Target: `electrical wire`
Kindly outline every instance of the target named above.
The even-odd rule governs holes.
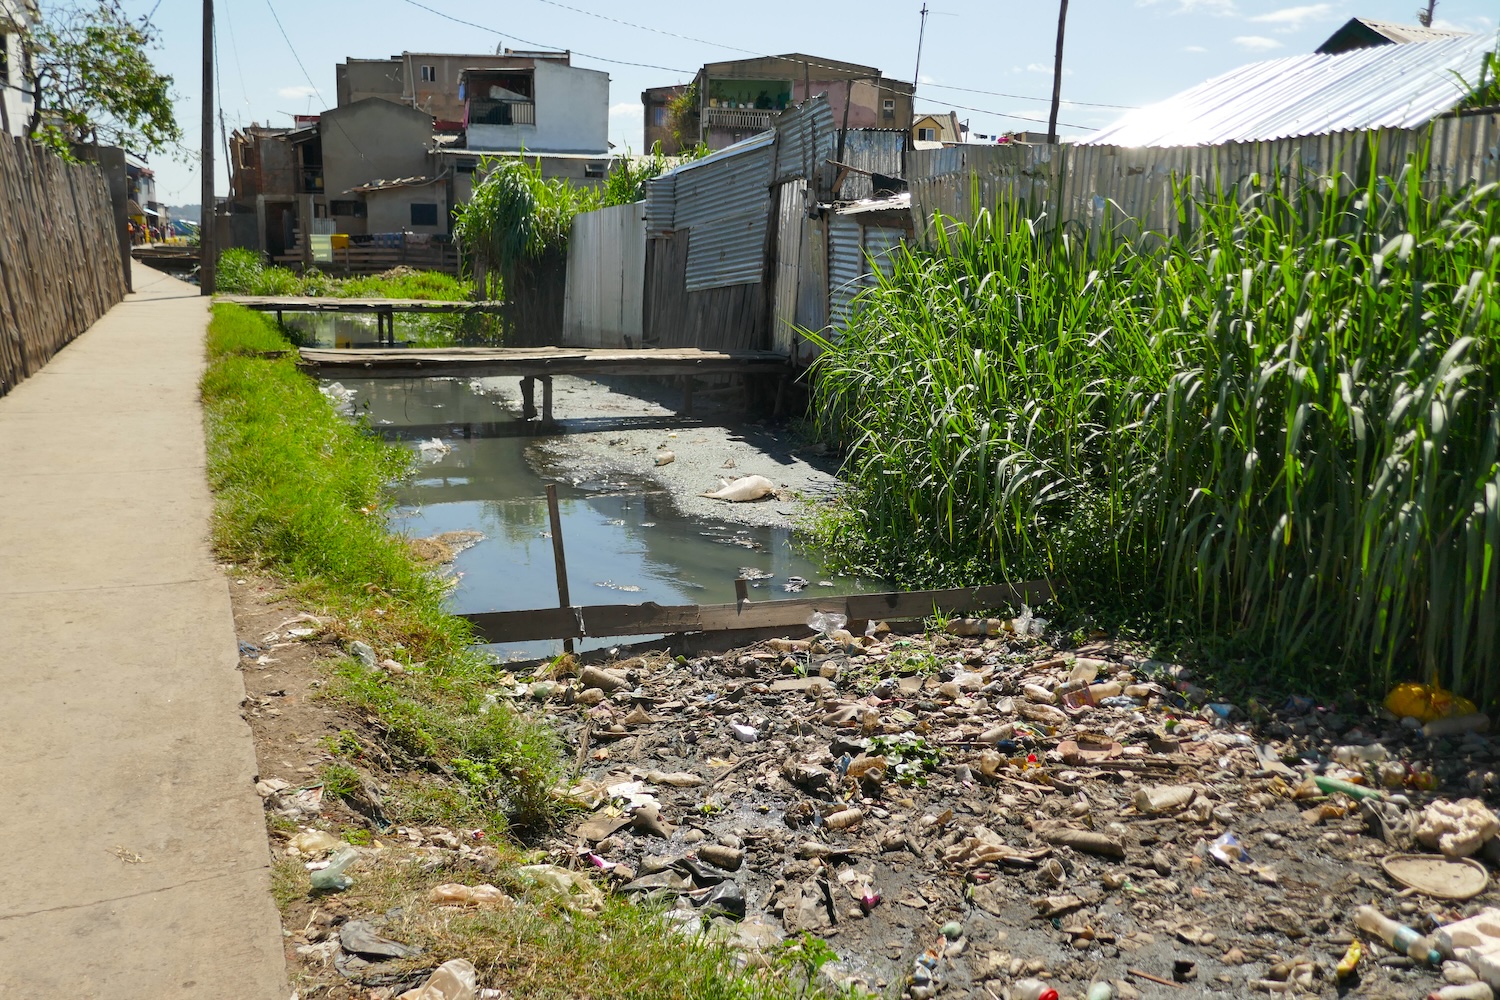
[[[327,104],[307,70],[291,41],[270,0],[266,0],[266,4],[288,48],[307,81],[322,104]]]
[[[536,2],[620,25],[687,41],[758,56],[760,54],[749,49],[686,35],[629,21],[562,3],[557,0],[536,0]]]
[[[509,32],[503,32],[495,28],[462,19],[415,0],[404,0],[404,2],[455,23],[485,31],[503,38],[508,37],[527,45],[542,49],[553,49],[562,50],[547,44],[526,39]],[[688,75],[695,74],[694,70],[610,58],[577,50],[568,50],[577,55],[597,61],[615,64],[660,70]]]
[[[921,87],[949,90],[1015,99],[1050,103],[1050,97],[1036,97],[932,83],[922,83]],[[1120,110],[1136,110],[1138,106],[1127,106],[1062,99],[1059,103],[1069,105]]]
[[[944,102],[936,102],[925,99],[920,98],[916,99],[937,107],[945,107],[956,108],[976,113],[1014,119],[1041,124],[1049,124],[1048,120],[989,109],[978,108]],[[1087,131],[1098,131],[1099,127],[1058,121],[1058,126]]]
[[[225,4],[224,9],[225,17],[231,40],[231,46],[234,57],[241,86],[244,102],[247,106],[251,103],[248,94],[248,89],[246,85],[235,33],[229,8],[233,5]]]

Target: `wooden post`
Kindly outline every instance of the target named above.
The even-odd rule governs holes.
[[[687,417],[693,417],[693,409],[694,375],[683,376],[683,399],[681,415]]]
[[[741,608],[749,601],[748,588],[748,581],[744,576],[736,577],[735,584],[736,600],[737,606]]]
[[[537,416],[534,398],[534,378],[530,376],[524,376],[520,383],[523,400],[523,420],[531,420]]]
[[[214,59],[214,9],[212,0],[202,0],[202,79],[200,190],[200,232],[199,263],[200,295],[211,296],[216,291],[216,267],[217,261],[214,169],[214,138],[213,122],[215,102]]]
[[[559,607],[565,609],[571,607],[566,571],[564,548],[556,485],[550,482],[546,487],[546,493],[549,513],[559,601]],[[574,644],[570,637],[564,640],[564,650],[568,653],[574,652]]]

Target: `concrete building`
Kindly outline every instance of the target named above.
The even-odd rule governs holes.
[[[695,77],[699,105],[697,135],[715,151],[770,128],[781,113],[819,94],[826,94],[838,127],[909,129],[913,121],[913,84],[885,77],[878,68],[800,53],[704,64]]]
[[[532,102],[549,103],[553,95],[563,104],[583,99],[597,102],[607,121],[607,74],[571,67],[571,52],[506,49],[503,53],[476,54],[407,52],[384,59],[347,59],[336,66],[337,103],[340,107],[366,99],[377,98],[425,112],[433,118],[438,132],[459,132],[465,127],[469,102],[464,87],[464,74],[471,71],[492,71],[501,76],[508,74],[534,75],[540,66],[548,83],[536,85]],[[577,80],[593,80],[598,76],[604,79],[603,97]],[[486,148],[520,148],[511,146]]]
[[[651,88],[641,93],[644,127],[642,153],[649,153],[659,141],[664,155],[676,155],[683,150],[671,120],[670,105],[689,90],[688,84]]]
[[[14,136],[26,136],[33,109],[33,85],[24,46],[24,37],[39,23],[40,17],[36,0],[0,0],[0,132]]]
[[[513,151],[525,150],[546,153],[606,154],[609,150],[608,133],[609,77],[605,72],[578,68],[552,59],[526,59],[506,68],[470,68],[461,73],[461,91],[465,98],[466,146],[472,150]]]
[[[946,114],[928,114],[917,117],[910,128],[910,138],[913,143],[934,143],[938,145],[963,142],[966,129],[960,123],[956,112],[951,111]],[[912,148],[924,148],[915,144]]]

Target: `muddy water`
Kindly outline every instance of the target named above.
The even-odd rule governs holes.
[[[418,448],[418,472],[397,490],[396,529],[416,538],[469,528],[484,532],[485,540],[460,554],[453,567],[459,581],[450,602],[456,612],[553,607],[558,603],[544,480],[527,460],[528,449],[547,444],[512,414],[500,392],[515,400],[515,380],[343,380],[357,407],[383,435]],[[577,481],[560,468],[552,481],[557,481],[572,603],[577,604],[640,603],[732,603],[735,579],[745,567],[770,577],[753,583],[752,600],[851,593],[879,589],[876,582],[833,576],[818,557],[795,544],[790,529],[686,518],[676,511],[670,496],[657,485],[606,472]],[[549,655],[562,649],[557,641],[494,646],[500,655],[522,657]],[[620,639],[587,639],[582,648],[608,647]],[[809,582],[801,593],[785,590],[795,577]],[[420,442],[439,440],[445,448],[420,449]],[[608,430],[590,420],[590,433]],[[632,426],[631,417],[620,417],[621,426]]]

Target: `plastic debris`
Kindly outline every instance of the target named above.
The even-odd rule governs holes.
[[[604,902],[603,894],[591,881],[581,874],[549,864],[520,866],[516,871],[522,880],[550,892],[564,900],[570,907],[583,911],[595,911],[603,908]]]
[[[470,961],[462,959],[452,959],[439,966],[422,986],[400,994],[396,1000],[475,1000],[477,993],[477,971]]]
[[[1396,686],[1387,696],[1384,702],[1386,709],[1399,717],[1414,717],[1425,723],[1444,717],[1477,714],[1477,706],[1467,699],[1436,686],[1408,682]]]
[[[337,852],[325,867],[313,872],[311,879],[312,889],[320,891],[343,891],[354,885],[354,879],[344,873],[346,868],[359,857],[359,851],[351,846],[346,846]]]
[[[457,883],[443,883],[429,890],[429,899],[433,902],[442,905],[469,906],[496,906],[511,902],[510,897],[493,885],[486,883],[475,886],[469,886]]]

